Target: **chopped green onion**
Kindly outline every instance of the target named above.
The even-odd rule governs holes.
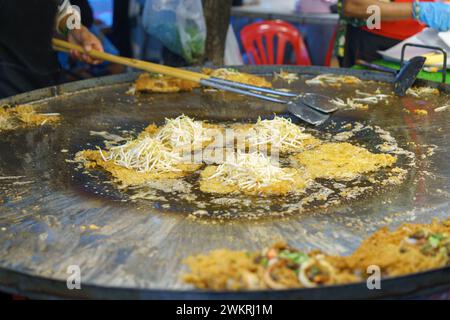
[[[440,234],[433,234],[428,238],[428,242],[433,248],[437,248],[439,245],[441,240],[444,239],[444,236]]]
[[[280,252],[279,257],[282,258],[289,260],[299,265],[307,261],[309,258],[307,255],[301,252],[290,252],[286,250]]]
[[[264,267],[267,267],[269,262],[269,259],[267,257],[263,257],[265,258],[262,258],[261,263]]]

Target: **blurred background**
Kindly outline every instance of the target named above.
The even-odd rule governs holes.
[[[224,4],[229,4],[219,7],[220,11],[213,5],[208,8],[208,0],[203,2],[205,16],[219,15],[227,20],[211,24],[206,20],[208,35],[224,43],[223,48],[223,59],[219,59],[219,64],[228,65],[257,64],[284,64],[338,66],[334,56],[334,44],[338,19],[336,0],[233,0],[220,1]],[[216,59],[212,58],[194,62],[188,61],[181,55],[162,42],[145,20],[147,12],[146,6],[156,5],[159,1],[145,0],[71,0],[72,5],[78,5],[81,9],[83,23],[101,38],[107,52],[173,66],[182,66],[200,64],[218,64]],[[90,66],[71,60],[67,54],[59,53],[59,59],[65,70],[73,80],[126,72],[126,68],[105,63],[99,66]],[[267,59],[255,59],[249,53],[252,49],[261,50],[256,41],[261,40],[265,50],[267,46],[267,38],[261,33],[261,29],[274,33],[274,55],[268,54]],[[260,25],[264,22],[278,20],[284,24]],[[281,41],[279,37],[287,34],[288,38]],[[229,24],[224,32],[223,24]],[[243,30],[247,38],[243,40]]]

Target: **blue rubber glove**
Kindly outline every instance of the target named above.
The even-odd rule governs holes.
[[[450,6],[444,3],[426,2],[416,2],[414,5],[414,18],[425,24],[430,27],[439,31],[446,31],[450,29]]]

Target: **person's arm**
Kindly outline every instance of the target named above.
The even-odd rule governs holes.
[[[67,40],[72,43],[82,46],[85,50],[87,52],[91,50],[103,51],[103,47],[100,40],[85,27],[86,26],[81,25],[81,20],[80,13],[74,9],[72,7],[69,0],[61,0],[58,9],[58,13],[56,21],[56,30],[61,34],[67,37]],[[92,64],[98,64],[102,61],[91,58],[88,54],[82,54],[76,51],[72,51],[71,56],[76,59]]]
[[[397,20],[408,19],[413,18],[413,3],[386,2],[378,0],[343,0],[343,12],[344,16],[364,19],[369,17],[372,13],[367,13],[367,8],[372,5],[376,5],[380,7],[381,15],[381,20]]]
[[[372,5],[376,5],[380,7],[382,21],[399,20],[413,18],[430,27],[439,31],[446,31],[450,29],[450,5],[438,2],[430,2],[416,1],[407,3],[393,2],[387,2],[379,0],[343,0],[343,16],[364,19],[368,17],[372,14],[367,12],[367,8]]]
[[[86,52],[93,50],[104,52],[103,46],[100,40],[84,26],[79,29],[74,29],[69,31],[67,39],[70,43],[73,43],[82,46]],[[103,62],[101,60],[95,59],[86,54],[82,54],[77,51],[72,51],[71,54],[73,58],[83,61],[90,64],[99,64]]]

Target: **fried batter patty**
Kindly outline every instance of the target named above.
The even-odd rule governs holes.
[[[302,175],[298,170],[291,168],[283,168],[287,174],[288,173],[292,174],[292,182],[282,181],[273,183],[267,186],[257,188],[245,189],[240,188],[237,184],[229,184],[218,178],[209,178],[216,173],[217,166],[208,166],[201,172],[200,179],[200,191],[208,193],[228,194],[237,193],[243,193],[249,195],[282,195],[294,192],[298,193],[304,191],[308,184],[309,179]]]
[[[355,146],[349,143],[324,143],[313,149],[302,152],[295,155],[291,156],[292,161],[299,165],[305,170],[314,178],[319,178],[343,180],[350,180],[355,178],[359,175],[365,173],[373,172],[385,167],[389,167],[395,164],[397,160],[397,157],[387,154],[375,154],[362,147]]]

